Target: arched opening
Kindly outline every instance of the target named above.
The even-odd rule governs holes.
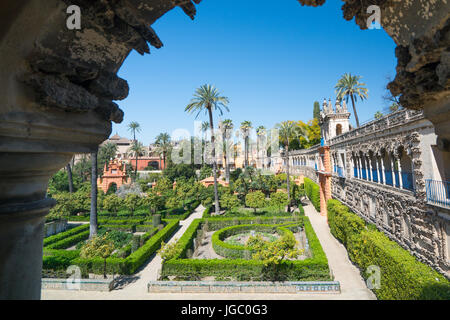
[[[160,163],[157,161],[151,161],[149,162],[148,162],[147,166],[147,170],[160,170]]]
[[[342,134],[342,126],[341,124],[337,124],[336,127],[336,134],[337,136]]]
[[[407,152],[404,147],[400,147],[399,150],[398,168],[399,172],[399,178],[403,189],[409,190],[413,191],[415,189],[413,175],[412,165],[412,161],[411,157],[407,154]]]
[[[111,182],[108,186],[108,188],[106,193],[107,195],[114,194],[116,193],[118,188],[116,183],[115,182]]]
[[[195,4],[189,1],[126,1],[120,11],[106,3],[98,7],[95,2],[83,1],[83,24],[86,29],[81,32],[65,31],[66,20],[64,2],[51,0],[47,1],[27,1],[5,0],[0,5],[2,59],[0,95],[5,102],[1,108],[1,128],[10,128],[4,136],[8,142],[3,145],[1,151],[9,156],[1,158],[2,176],[9,177],[0,181],[1,189],[6,191],[0,195],[2,216],[7,216],[1,226],[1,232],[8,241],[1,245],[12,249],[15,243],[30,243],[26,250],[1,250],[0,260],[7,264],[4,270],[13,270],[0,274],[1,280],[11,285],[11,292],[0,289],[0,298],[38,298],[40,294],[40,264],[42,248],[42,237],[39,231],[43,226],[44,217],[54,202],[45,198],[47,183],[51,175],[68,163],[73,154],[93,152],[111,133],[111,121],[121,122],[124,114],[113,101],[125,98],[129,91],[125,81],[115,74],[132,49],[142,54],[150,52],[147,42],[158,49],[163,44],[150,26],[158,19],[179,4],[183,11],[192,18],[197,14]],[[385,1],[381,5],[384,25],[398,45],[399,75],[392,87],[393,91],[403,93],[402,100],[405,106],[424,108],[429,101],[434,108],[430,117],[436,125],[437,134],[442,134],[439,145],[448,151],[448,116],[432,117],[447,107],[444,99],[448,80],[435,71],[440,70],[440,55],[430,54],[446,46],[444,41],[415,50],[415,44],[422,39],[432,39],[448,25],[444,23],[448,13],[443,2],[417,2],[408,8],[401,8],[402,2]],[[362,2],[355,2],[344,5],[345,19],[354,18],[357,24],[364,28],[367,18]],[[420,61],[413,72],[405,72],[410,61]],[[325,1],[301,0],[301,4],[320,5]],[[426,20],[418,14],[426,7],[430,15]],[[27,287],[17,285],[20,281],[28,283]],[[413,80],[429,78],[426,83]],[[22,214],[31,216],[23,221]],[[43,52],[34,52],[38,48],[42,48]],[[28,230],[38,230],[31,234]],[[388,4],[396,6],[391,9]],[[10,230],[16,230],[14,235]]]

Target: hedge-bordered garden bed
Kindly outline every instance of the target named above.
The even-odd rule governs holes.
[[[162,279],[168,279],[169,276],[176,276],[178,280],[199,280],[205,277],[214,277],[217,279],[228,279],[242,281],[262,281],[266,280],[266,268],[261,261],[240,259],[186,259],[186,252],[193,247],[193,243],[198,231],[205,223],[210,231],[218,230],[233,225],[239,225],[248,224],[253,219],[247,218],[242,218],[238,219],[234,218],[212,218],[207,219],[196,219],[190,226],[179,240],[177,244],[180,249],[180,253],[172,259],[164,262],[161,274]],[[311,257],[304,260],[300,260],[286,261],[276,267],[280,278],[287,281],[327,281],[332,280],[330,274],[327,258],[313,229],[307,217],[300,217],[301,222],[303,223],[306,235],[308,239],[311,253]],[[298,222],[294,218],[278,217],[273,218],[262,218],[266,223],[270,221],[275,224],[282,224]]]
[[[257,232],[269,232],[271,233],[276,232],[280,235],[287,233],[293,233],[290,230],[277,225],[261,224],[249,224],[245,225],[240,225],[227,227],[217,231],[212,235],[212,244],[214,249],[216,253],[226,258],[233,259],[243,259],[250,260],[252,256],[255,252],[251,247],[247,247],[243,245],[236,245],[225,242],[224,240],[230,236],[235,235],[247,230],[253,230]]]
[[[89,225],[83,225],[51,237],[44,239],[44,246],[43,269],[47,270],[58,271],[64,270],[71,265],[79,266],[84,276],[89,273],[103,274],[104,260],[100,258],[84,259],[80,257],[80,250],[64,250],[84,240],[88,239],[89,235]],[[147,224],[135,225],[131,227],[135,229],[138,227],[148,228],[148,231],[140,237],[144,244],[135,251],[131,253],[131,248],[122,248],[125,252],[130,253],[124,258],[120,258],[112,256],[106,259],[107,272],[110,273],[128,275],[135,273],[160,247],[162,242],[167,240],[176,230],[179,226],[179,219],[164,219],[165,227],[160,230]],[[113,224],[115,220],[107,220],[112,224],[104,225],[111,229],[130,228],[130,225]]]

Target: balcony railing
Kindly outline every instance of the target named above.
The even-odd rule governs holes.
[[[344,168],[339,166],[337,166],[336,171],[339,177],[343,178],[345,177],[344,172]]]
[[[426,182],[427,202],[433,204],[445,207],[450,209],[450,181],[425,180]]]
[[[370,170],[365,168],[357,169],[359,168],[354,168],[354,177],[369,181],[369,180],[373,182],[391,186],[398,188],[407,190],[414,191],[414,187],[413,176],[412,172],[406,171],[402,171],[401,175],[402,179],[402,187],[400,187],[400,173],[397,171],[385,170],[384,173],[385,181],[383,181],[383,175],[375,169]],[[394,182],[394,176],[395,178],[395,185]],[[371,176],[368,175],[371,174]]]

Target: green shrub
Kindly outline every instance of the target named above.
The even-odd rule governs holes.
[[[43,244],[44,247],[48,246],[54,243],[62,240],[66,238],[80,233],[89,229],[89,225],[87,223],[86,225],[82,225],[71,229],[46,238],[44,239]]]
[[[212,206],[210,205],[211,206],[207,206],[204,211],[202,216],[203,218],[207,218],[211,216],[210,214],[211,212]]]
[[[310,179],[308,178],[304,178],[305,193],[317,211],[320,212],[320,189],[319,185],[318,185]]]
[[[279,192],[272,193],[270,196],[270,206],[278,208],[280,211],[281,209],[285,210],[285,208],[288,204],[288,194],[284,192],[279,191]]]
[[[337,200],[329,200],[327,205],[329,226],[332,234],[346,246],[351,260],[359,267],[366,280],[370,275],[365,272],[369,266],[374,265],[379,267],[381,272],[381,284],[380,289],[374,289],[374,292],[379,299],[386,300],[396,300],[437,299],[450,300],[450,282],[443,276],[427,265],[419,261],[406,250],[379,231],[374,229],[373,225],[366,226],[364,221]]]
[[[68,237],[58,241],[46,246],[45,248],[50,249],[65,249],[70,247],[76,244],[81,241],[85,240],[89,238],[89,230],[85,231],[83,231],[74,235]]]
[[[246,231],[253,230],[257,232],[273,232],[278,229],[274,225],[252,224],[248,224],[246,225],[240,225],[227,227],[215,232],[212,236],[212,239],[211,239],[213,247],[216,253],[226,258],[235,259],[251,259],[253,254],[254,254],[254,250],[243,245],[235,245],[224,242],[225,239],[229,237]]]

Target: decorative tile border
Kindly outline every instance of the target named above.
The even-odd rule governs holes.
[[[203,281],[152,281],[148,283],[148,292],[151,293],[210,293],[317,293],[340,294],[340,283],[336,281],[300,282],[237,282]]]

